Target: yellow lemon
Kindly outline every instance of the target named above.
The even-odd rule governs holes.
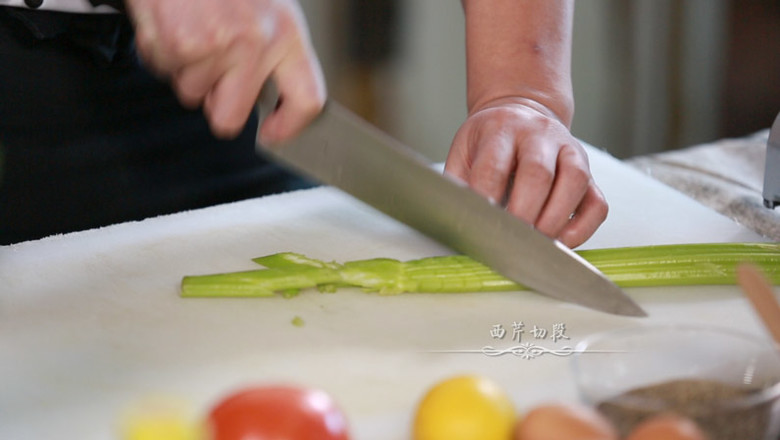
[[[515,409],[508,395],[494,382],[484,377],[473,375],[464,375],[447,379],[437,384],[427,392],[418,406],[413,427],[413,440],[510,440],[516,417]]]
[[[124,412],[120,426],[122,440],[205,440],[207,431],[204,423],[193,418],[187,404],[180,400],[168,397],[157,396],[135,403]]]

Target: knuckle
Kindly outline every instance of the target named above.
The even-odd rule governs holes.
[[[559,165],[570,180],[578,185],[583,186],[587,185],[591,180],[592,176],[587,163],[576,148],[570,147],[568,145],[564,145],[561,149],[559,155]]]
[[[591,175],[589,170],[583,168],[578,166],[574,166],[566,170],[569,179],[574,182],[577,186],[581,187],[585,187],[589,183],[591,179]]]
[[[589,194],[585,194],[587,199],[589,197],[592,201],[590,203],[590,207],[593,211],[593,217],[599,220],[599,223],[603,222],[607,217],[609,212],[609,205],[605,197],[598,187],[593,182],[589,189]]]
[[[497,189],[499,185],[494,178],[478,173],[471,173],[468,177],[467,181],[472,190],[486,198],[492,203],[498,203],[502,200]]]
[[[258,21],[256,22],[248,23],[237,29],[235,34],[234,39],[250,46],[251,47],[264,47],[270,44],[273,32],[273,29],[268,28],[272,26],[264,25],[262,21]]]
[[[547,167],[539,160],[533,160],[526,165],[522,171],[523,177],[536,186],[537,185],[551,186],[555,178],[555,171]]]
[[[197,35],[193,35],[183,30],[175,33],[167,42],[167,52],[174,58],[183,62],[188,62],[196,59],[206,52],[214,49],[216,40],[211,32],[205,32]]]
[[[302,34],[302,29],[301,18],[298,11],[290,8],[283,8],[278,11],[276,23],[276,31],[283,35],[298,34]]]
[[[245,42],[254,47],[266,47],[281,40],[288,40],[296,35],[302,34],[297,25],[297,21],[293,13],[284,8],[280,8],[272,14],[268,16],[259,18],[254,14],[248,13],[241,18],[239,23],[234,23],[233,28],[235,31],[235,38]]]
[[[154,48],[155,39],[150,31],[149,31],[144,28],[139,28],[136,32],[135,41],[135,45],[137,50],[142,57],[146,58],[150,58]]]
[[[291,107],[298,113],[307,116],[313,116],[319,113],[324,106],[327,98],[327,90],[316,72],[312,72],[309,66],[304,65],[298,72],[305,72],[305,74],[301,74],[289,89],[290,103]]]
[[[324,106],[325,102],[325,95],[318,93],[312,93],[310,94],[306,94],[304,98],[301,103],[301,107],[302,113],[312,116],[317,114],[321,111]]]
[[[608,216],[609,212],[609,206],[607,202],[601,199],[600,203],[596,203],[594,210],[595,210],[594,217],[598,219],[599,224],[606,220]]]
[[[556,231],[551,224],[544,222],[540,223],[537,223],[535,226],[536,229],[544,235],[554,239],[556,235]]]
[[[216,20],[206,23],[196,31],[193,31],[191,26],[182,26],[175,29],[171,34],[167,41],[167,48],[171,55],[184,62],[196,60],[203,57],[208,54],[217,53],[227,48],[232,33],[231,29],[225,26],[221,25]]]

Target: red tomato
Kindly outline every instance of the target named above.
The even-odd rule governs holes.
[[[210,412],[208,419],[215,440],[349,440],[345,415],[337,408],[331,397],[323,391],[289,386],[248,387],[221,400]]]

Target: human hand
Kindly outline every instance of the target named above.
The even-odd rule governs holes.
[[[522,99],[500,99],[482,106],[471,113],[455,136],[445,166],[445,172],[463,180],[477,192],[498,203],[505,204],[508,211],[546,235],[572,248],[581,244],[591,236],[606,218],[609,207],[602,193],[593,180],[586,152],[564,124],[557,119],[551,111],[534,101]]]
[[[213,132],[219,137],[233,137],[240,132],[253,108],[261,89],[268,78],[273,78],[279,91],[281,104],[262,124],[259,136],[270,143],[290,139],[319,113],[324,104],[326,93],[322,71],[311,44],[303,14],[295,0],[127,0],[127,5],[136,30],[136,42],[141,57],[154,72],[169,79],[181,103],[187,107],[196,108],[201,105]]]

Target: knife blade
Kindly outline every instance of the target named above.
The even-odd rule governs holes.
[[[616,285],[585,260],[558,241],[547,237],[455,179],[436,171],[420,154],[407,147],[332,100],[326,103],[323,111],[297,138],[281,144],[265,146],[258,142],[258,150],[294,170],[328,185],[336,187],[380,211],[410,226],[441,243],[486,265],[509,279],[550,297],[609,313],[630,316],[646,316],[645,312]],[[261,121],[277,104],[272,94],[264,94],[257,103]]]

